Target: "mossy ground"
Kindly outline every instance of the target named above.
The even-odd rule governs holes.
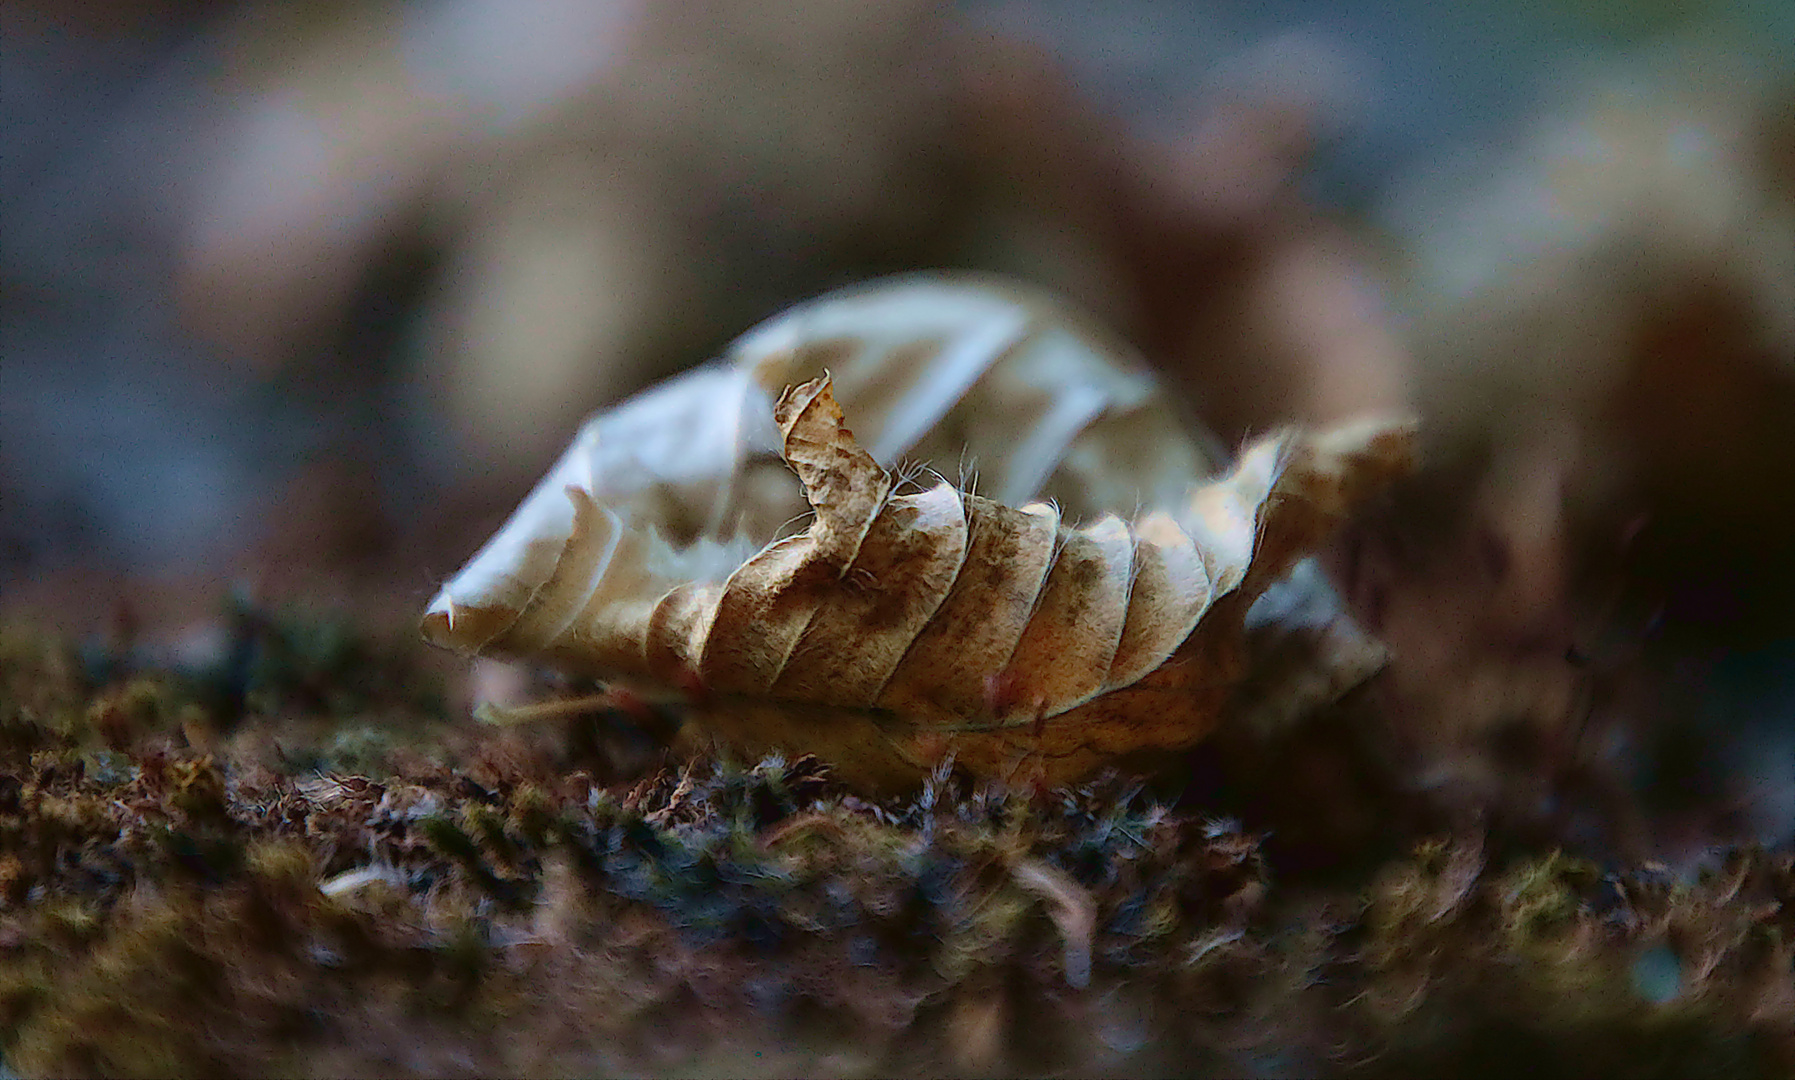
[[[682,760],[659,748],[652,718],[600,713],[530,730],[487,728],[452,717],[443,688],[411,644],[237,608],[211,662],[183,668],[9,628],[0,639],[0,1052],[20,1075],[449,1075],[1057,1073],[1155,1075],[1784,1076],[1795,1074],[1795,866],[1788,851],[1731,850],[1698,876],[1592,861],[1466,829],[1438,835],[1392,820],[1368,850],[1329,852],[1359,833],[1303,826],[1300,798],[1265,820],[1231,819],[1200,783],[1143,785],[1116,774],[1079,789],[1007,791],[942,775],[911,797],[874,803],[845,790],[817,760]]]

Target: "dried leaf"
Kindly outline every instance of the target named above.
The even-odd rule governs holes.
[[[570,670],[670,687],[703,687],[705,726],[751,752],[771,745],[816,752],[870,785],[918,779],[945,754],[980,773],[1012,776],[1022,767],[1050,783],[1075,778],[1122,752],[1189,745],[1211,729],[1243,667],[1241,624],[1247,605],[1341,517],[1362,492],[1406,467],[1409,432],[1403,425],[1363,424],[1321,436],[1276,435],[1250,445],[1227,477],[1192,488],[1180,505],[1128,524],[1112,514],[1073,529],[1046,503],[1012,509],[945,483],[895,496],[893,477],[851,436],[826,376],[788,390],[774,410],[785,460],[795,469],[816,515],[808,528],[731,565],[729,549],[706,540],[678,549],[595,496],[600,478],[563,487],[567,505],[565,531],[534,529],[521,513],[438,597],[425,617],[425,634],[440,644],[472,652],[541,657]],[[539,508],[553,502],[547,480],[530,499]]]
[[[746,334],[729,348],[723,362],[694,369],[587,421],[561,459],[457,578],[474,594],[491,596],[495,606],[521,610],[552,568],[573,527],[574,511],[562,491],[571,485],[588,493],[596,504],[656,529],[684,552],[682,566],[693,576],[734,567],[809,509],[782,458],[772,402],[785,387],[829,373],[844,408],[854,416],[873,456],[889,469],[904,461],[954,474],[1006,505],[1048,499],[1075,521],[1179,502],[1193,482],[1214,472],[1224,457],[1199,426],[1178,414],[1144,362],[1125,345],[1070,314],[1040,291],[980,275],[914,275],[843,289],[795,307]]]

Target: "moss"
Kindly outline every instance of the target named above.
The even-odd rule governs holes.
[[[66,642],[19,625],[0,625],[0,761],[9,773],[49,741],[53,734],[70,727],[86,708],[88,688],[75,652]]]
[[[164,781],[168,788],[167,804],[177,812],[192,821],[204,823],[218,823],[228,819],[229,813],[224,780],[210,755],[196,760],[172,761],[165,768]]]
[[[1748,943],[1777,936],[1772,908],[1737,904],[1745,879],[1760,882],[1765,898],[1777,894],[1788,857],[1738,851],[1731,857],[1736,876],[1677,883],[1652,870],[1611,873],[1556,852],[1517,860],[1497,873],[1483,872],[1481,851],[1465,840],[1422,844],[1408,862],[1387,868],[1371,895],[1365,918],[1371,974],[1366,1015],[1384,1028],[1376,1037],[1389,1048],[1389,1073],[1430,1072],[1472,1061],[1471,1075],[1508,1075],[1520,1069],[1551,1075],[1776,1075],[1785,1054],[1770,1033],[1795,1011],[1795,1002],[1765,997],[1761,980],[1774,960]],[[1714,979],[1701,993],[1684,978],[1689,968],[1665,939],[1699,937],[1716,950],[1707,961],[1739,965],[1739,977]],[[1672,990],[1655,989],[1639,978],[1641,957],[1667,956],[1675,967]]]
[[[1345,885],[1275,878],[1260,833],[1112,776],[1072,790],[1014,792],[941,773],[914,796],[874,804],[841,787],[814,758],[659,763],[605,786],[548,741],[394,709],[393,701],[338,716],[347,700],[297,690],[342,655],[328,637],[290,670],[279,717],[249,715],[205,750],[182,735],[180,679],[142,669],[102,687],[71,674],[67,651],[31,639],[27,656],[47,685],[10,709],[13,762],[0,791],[0,1055],[22,1074],[361,1074],[1088,1072],[1370,1076],[1431,1074],[1786,1075],[1794,1062],[1795,998],[1787,979],[1795,933],[1795,872],[1788,853],[1741,848],[1699,878],[1594,863],[1468,833],[1422,840]],[[363,728],[391,739],[377,769],[343,769],[332,742]],[[108,749],[95,715],[141,709]],[[403,667],[369,676],[362,687],[403,682]],[[427,735],[431,755],[403,749]]]
[[[277,713],[299,706],[343,717],[383,706],[397,705],[418,713],[441,714],[442,692],[433,679],[419,679],[411,637],[374,637],[338,614],[320,617],[293,610],[268,610],[240,596],[233,599],[226,616],[234,629],[235,646],[199,674],[204,684],[223,696],[239,700],[245,712]]]

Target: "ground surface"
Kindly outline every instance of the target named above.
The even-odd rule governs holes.
[[[238,605],[181,656],[73,641],[17,624],[5,630],[0,685],[0,1056],[19,1075],[899,1074],[947,1071],[1165,1075],[1788,1075],[1795,1066],[1795,865],[1787,851],[1732,850],[1692,875],[1577,858],[1476,829],[1437,834],[1402,817],[1364,831],[1303,827],[1324,794],[1267,802],[1189,779],[1215,764],[1196,760],[1144,786],[1119,775],[1073,791],[1001,792],[944,776],[909,798],[873,804],[840,787],[818,761],[679,761],[661,747],[677,715],[599,713],[519,730],[464,721],[443,666],[408,639]],[[1353,796],[1375,813],[1374,781]]]

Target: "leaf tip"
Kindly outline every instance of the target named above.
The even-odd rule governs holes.
[[[516,621],[517,613],[508,609],[458,605],[445,592],[439,594],[420,620],[419,629],[424,640],[434,646],[461,653],[476,653]]]

